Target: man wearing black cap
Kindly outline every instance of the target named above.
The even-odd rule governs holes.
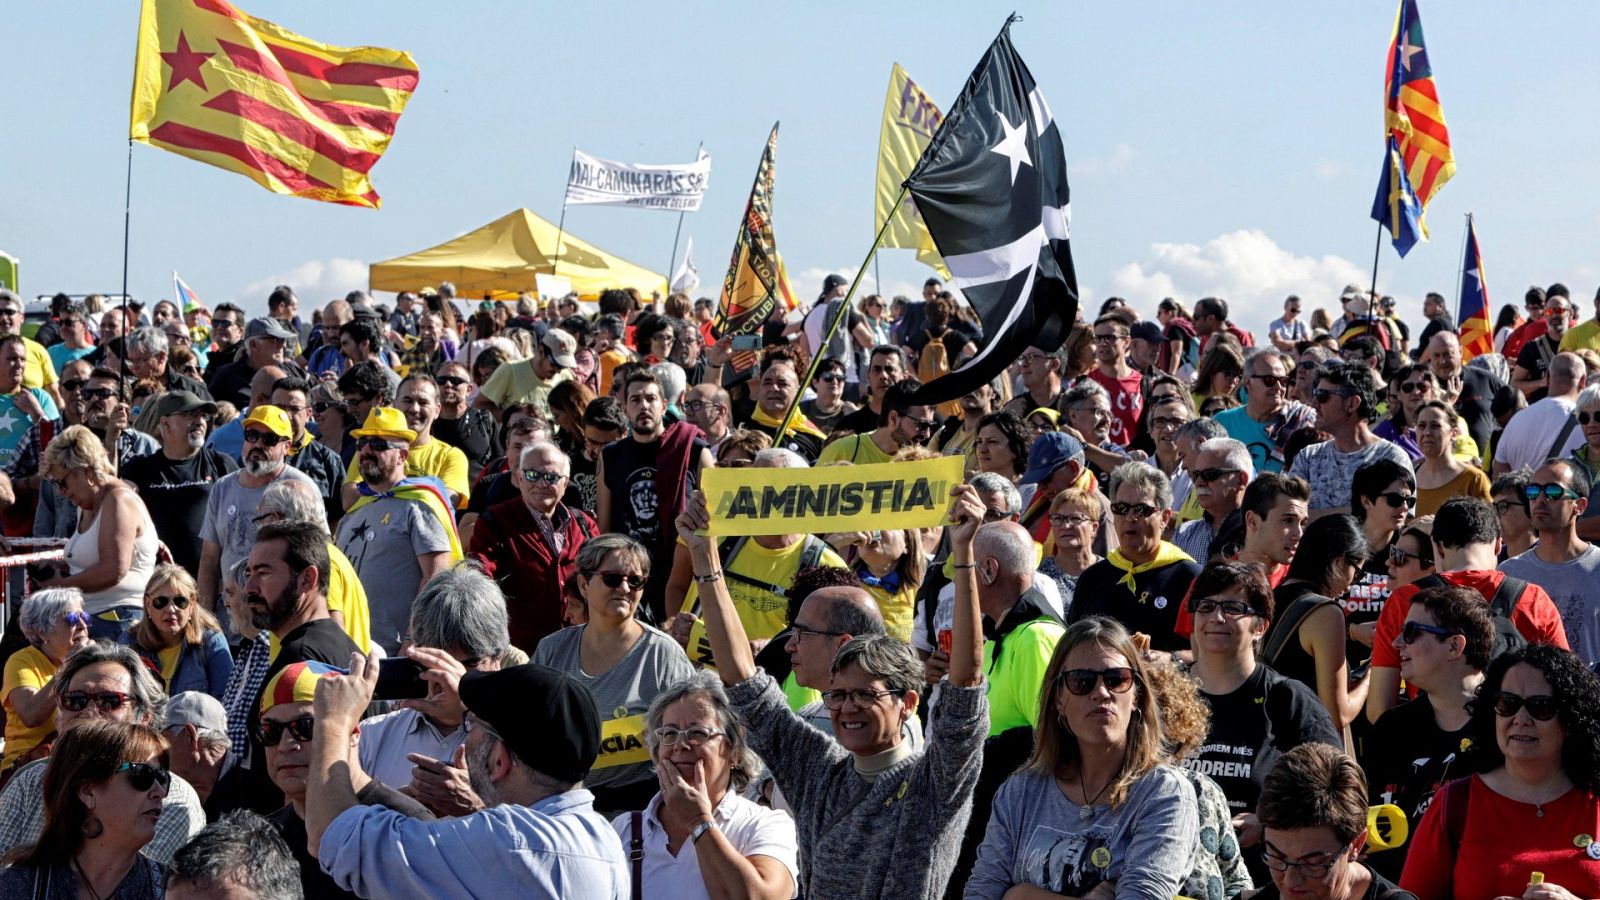
[[[157,404],[159,451],[130,460],[122,469],[122,477],[136,487],[150,514],[158,537],[169,547],[175,563],[192,573],[198,572],[202,544],[200,536],[209,495],[216,482],[239,467],[232,458],[218,451],[204,448],[211,417],[218,409],[215,404],[183,389],[163,394]]]
[[[236,361],[216,371],[209,386],[214,398],[234,403],[241,411],[251,405],[250,384],[256,370],[269,365],[285,366],[286,346],[296,337],[275,318],[259,317],[249,321],[244,334],[244,350]],[[300,374],[297,366],[292,366],[293,374]]]
[[[309,841],[326,871],[342,887],[364,896],[399,897],[495,896],[621,899],[629,894],[629,877],[621,843],[608,823],[593,811],[593,795],[580,785],[597,757],[601,741],[599,714],[591,693],[567,674],[533,663],[494,672],[431,670],[423,675],[438,690],[458,693],[467,710],[466,762],[472,786],[487,808],[472,815],[429,822],[411,820],[389,809],[359,805],[351,781],[352,751],[347,740],[373,696],[379,663],[353,654],[349,675],[328,677],[318,683],[314,704],[316,723],[307,775],[306,823]]]

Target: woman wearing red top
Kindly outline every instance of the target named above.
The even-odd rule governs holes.
[[[1535,643],[1493,659],[1471,709],[1475,748],[1482,753],[1483,774],[1455,781],[1440,789],[1417,828],[1400,882],[1422,900],[1459,900],[1508,896],[1552,900],[1600,896],[1600,733],[1600,679],[1568,651]]]

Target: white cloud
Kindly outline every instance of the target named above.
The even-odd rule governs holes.
[[[1147,257],[1115,269],[1102,293],[1125,297],[1147,316],[1161,298],[1171,296],[1189,304],[1204,296],[1219,296],[1230,303],[1230,317],[1245,328],[1264,335],[1266,323],[1281,314],[1283,299],[1293,293],[1305,299],[1308,307],[1327,306],[1337,315],[1332,298],[1347,283],[1364,283],[1364,273],[1358,265],[1339,256],[1305,257],[1281,248],[1263,231],[1252,229],[1227,233],[1200,245],[1189,243],[1155,243]]]
[[[1102,156],[1092,156],[1077,160],[1068,159],[1069,175],[1078,176],[1097,177],[1107,175],[1117,175],[1126,173],[1136,155],[1131,146],[1125,143],[1118,143],[1110,154]]]
[[[367,288],[370,265],[363,261],[346,258],[333,258],[326,260],[309,260],[287,271],[278,273],[253,281],[236,293],[234,300],[250,314],[264,314],[266,310],[266,298],[273,288],[281,283],[292,287],[302,301],[302,316],[332,299],[341,298],[351,290]]]
[[[1320,160],[1313,165],[1313,173],[1319,180],[1335,180],[1343,176],[1346,170],[1345,165],[1340,162],[1329,160]]]

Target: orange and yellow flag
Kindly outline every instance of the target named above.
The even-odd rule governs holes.
[[[420,75],[414,59],[403,51],[368,47],[344,48],[318,43],[242,12],[224,0],[143,0],[133,83],[130,138],[242,174],[274,192],[330,202],[377,208],[381,202],[367,175],[386,149]]]

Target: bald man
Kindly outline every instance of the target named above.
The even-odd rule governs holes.
[[[885,624],[877,604],[864,589],[850,586],[823,587],[808,595],[795,616],[784,648],[789,655],[794,680],[800,687],[815,691],[826,690],[832,683],[832,662],[840,648],[856,636],[885,634]],[[833,728],[829,711],[817,697],[801,708],[799,715],[821,731],[832,735]],[[921,745],[921,726],[911,727],[909,718],[907,735],[917,747]]]
[[[1513,388],[1486,369],[1463,365],[1461,346],[1456,333],[1441,331],[1432,338],[1426,352],[1426,358],[1444,392],[1467,423],[1469,433],[1480,449],[1487,448],[1497,425],[1493,410],[1498,403],[1510,408],[1514,401]]]
[[[1585,441],[1581,428],[1577,427],[1576,411],[1577,399],[1586,379],[1586,365],[1576,353],[1565,352],[1554,355],[1547,367],[1544,380],[1546,396],[1513,415],[1504,429],[1495,449],[1493,473],[1496,477],[1521,467],[1537,468],[1548,458],[1566,457]]]

